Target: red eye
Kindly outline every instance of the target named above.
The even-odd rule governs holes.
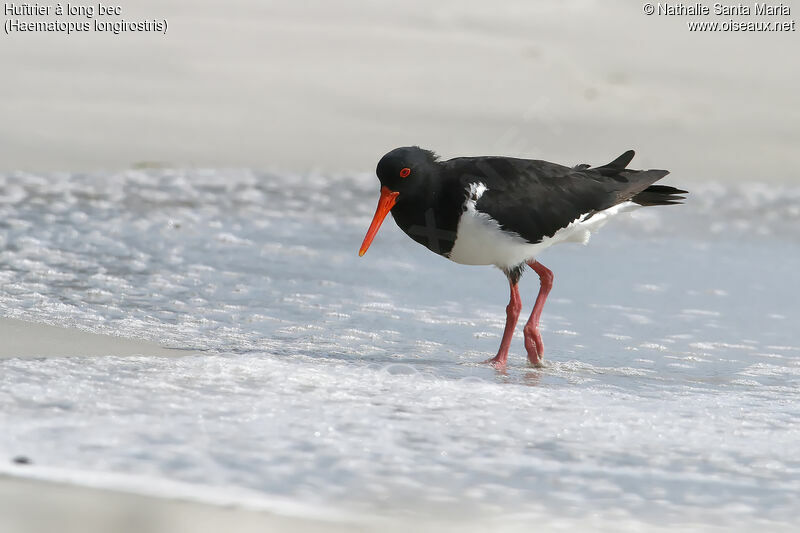
[[[403,168],[400,172],[399,174],[401,178],[405,178],[409,176],[411,172],[410,168]]]

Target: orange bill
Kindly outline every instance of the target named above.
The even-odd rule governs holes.
[[[374,217],[365,237],[359,252],[359,256],[363,256],[371,244],[383,221],[395,204],[399,192],[393,192],[385,186],[381,188],[381,193]]]

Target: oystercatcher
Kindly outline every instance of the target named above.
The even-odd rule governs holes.
[[[518,283],[526,264],[540,276],[540,289],[531,315],[523,330],[525,345],[529,362],[540,367],[545,351],[539,329],[541,313],[553,283],[553,273],[536,259],[540,253],[554,244],[565,242],[588,242],[590,235],[614,215],[643,206],[680,204],[686,191],[668,186],[652,184],[669,174],[667,170],[632,170],[626,168],[636,153],[631,149],[610,163],[598,167],[582,164],[571,167],[545,161],[493,156],[461,157],[443,161],[433,152],[414,146],[398,148],[387,153],[378,163],[376,172],[382,186],[376,211],[359,252],[360,257],[365,254],[387,214],[391,212],[398,226],[410,237],[430,250],[457,263],[472,265],[496,265],[508,278],[511,293],[502,340],[496,356],[486,361],[497,367],[505,367],[511,341],[521,308]]]

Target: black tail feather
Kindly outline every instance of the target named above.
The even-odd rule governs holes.
[[[611,162],[605,165],[591,168],[587,164],[576,165],[575,169],[581,171],[585,170],[598,172],[602,176],[628,184],[616,190],[616,203],[630,200],[642,206],[669,205],[680,204],[685,199],[684,194],[688,194],[688,191],[665,185],[651,185],[668,175],[670,171],[653,169],[649,170],[633,170],[626,168],[635,156],[634,150],[628,150]]]
[[[603,175],[614,175],[625,169],[635,156],[635,150],[628,150],[611,162],[605,165],[598,167],[592,169],[599,172]]]
[[[662,185],[651,185],[631,198],[632,201],[642,206],[669,205],[681,204],[685,197],[680,195],[687,194],[689,192],[674,187]]]

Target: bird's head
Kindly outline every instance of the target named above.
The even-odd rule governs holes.
[[[381,193],[374,217],[359,251],[360,257],[365,254],[385,218],[396,204],[420,195],[427,194],[437,173],[437,157],[433,152],[414,146],[394,149],[383,156],[377,165],[376,173],[381,185]]]

